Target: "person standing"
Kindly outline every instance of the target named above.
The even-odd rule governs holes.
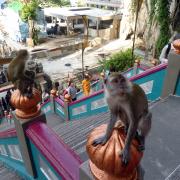
[[[164,46],[159,57],[159,61],[162,63],[167,63],[168,61],[168,57],[170,50],[174,48],[172,44],[172,42],[178,39],[180,39],[180,34],[179,33],[177,34],[173,37],[172,41],[171,41],[166,45]]]
[[[82,89],[85,96],[89,96],[90,92],[90,76],[87,74],[84,75],[84,80],[82,82]]]
[[[67,90],[67,94],[70,95],[70,96],[72,100],[72,101],[76,101],[77,99],[77,90],[74,83],[71,81],[70,80]]]

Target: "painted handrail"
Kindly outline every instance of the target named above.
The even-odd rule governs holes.
[[[10,128],[3,131],[3,129],[0,133],[0,161],[1,161],[9,167],[18,173],[22,178],[23,179],[31,179],[31,178],[27,172],[25,167],[24,163],[19,146],[19,141],[17,137],[15,128]]]
[[[166,71],[167,64],[161,64],[161,65],[154,67],[134,76],[128,79],[138,84],[143,88],[147,95],[149,101],[150,100],[155,100],[160,97],[162,89],[162,87]],[[69,103],[68,109],[69,115],[69,119],[77,119],[84,116],[93,115],[94,113],[98,113],[103,112],[108,110],[107,105],[103,97],[104,97],[104,90],[100,90],[87,97],[84,97],[74,102]],[[95,104],[96,108],[91,108],[92,103],[96,104],[96,106]],[[99,107],[97,104],[100,104]]]
[[[16,136],[16,132],[15,128],[11,128],[0,132],[0,139],[3,138],[16,137],[17,135]]]
[[[82,162],[81,161],[77,155],[56,135],[45,123],[40,122],[36,122],[34,123],[33,123],[27,128],[26,133],[27,136],[30,140],[48,161],[57,173],[64,179],[72,180],[76,180],[79,179],[79,167]],[[33,154],[35,157],[39,155],[37,154]]]
[[[129,78],[133,76],[134,76],[134,67],[132,67],[122,73],[125,77]],[[145,71],[150,68],[150,67],[143,65],[138,65],[137,68],[137,74],[139,74]]]
[[[63,102],[60,98],[56,97],[54,100],[55,109],[55,113],[59,115],[60,117],[65,118],[65,109],[64,100]]]
[[[167,63],[164,63],[157,66],[153,67],[149,69],[148,69],[140,74],[138,74],[130,78],[129,80],[132,81],[142,78],[151,74],[155,73],[159,71],[167,68]]]
[[[29,149],[34,166],[36,174],[35,178],[39,180],[44,179],[60,179],[75,180],[79,179],[79,167],[82,162],[78,156],[57,136],[53,130],[48,127],[45,123],[38,121],[33,122],[35,123],[30,123],[27,127],[25,131],[26,136]],[[15,128],[10,128],[0,133],[0,161],[2,161],[10,167],[16,170],[23,178],[28,179],[35,179],[30,176],[26,170],[24,162],[22,158],[21,153],[19,146],[19,142],[17,138]]]
[[[69,102],[67,106],[65,106],[63,101],[61,99],[57,98],[54,99],[55,107],[55,113],[59,115],[61,117],[65,119],[66,119],[67,114],[65,112],[69,113],[68,114],[68,118],[70,120],[75,119],[86,116],[91,115],[95,113],[103,112],[108,110],[107,105],[104,99],[104,90],[102,89],[100,90],[95,92],[89,96],[87,97],[82,97],[82,98],[70,103]],[[164,79],[166,72],[167,64],[161,64],[157,66],[156,66],[138,74],[129,78],[129,80],[140,85],[144,90],[145,91],[148,98],[148,100],[152,101],[155,100],[160,97],[162,89]],[[44,105],[42,105],[42,110],[43,108],[45,113],[48,112],[48,107],[50,111],[50,107],[51,103],[49,101]],[[177,88],[177,93],[180,93],[179,86]],[[92,85],[96,86],[98,82]],[[132,67],[129,71],[133,71]],[[67,108],[66,110],[64,109]]]
[[[47,101],[41,104],[41,109],[46,115],[50,113],[52,113],[51,107],[51,103],[49,98]]]
[[[95,114],[101,112],[106,112],[108,108],[106,102],[104,98],[104,90],[99,90],[101,91],[96,92],[93,94],[87,97],[85,97],[74,102],[69,103],[68,109],[69,115],[69,120],[73,119],[77,119],[81,117],[90,115]]]

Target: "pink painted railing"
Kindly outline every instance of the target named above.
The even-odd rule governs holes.
[[[52,130],[44,123],[40,122],[36,122],[29,125],[26,131],[26,133],[27,137],[31,140],[36,147],[41,153],[48,161],[55,170],[63,179],[72,180],[78,180],[79,178],[79,167],[82,162],[81,161],[77,155],[60,139],[60,137],[55,134],[53,130]]]

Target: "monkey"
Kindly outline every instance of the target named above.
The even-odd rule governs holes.
[[[8,67],[7,74],[8,72],[8,79],[13,83],[15,83],[22,75],[23,77],[25,66],[25,64],[29,57],[28,51],[24,49],[21,50],[20,49],[17,53],[17,56],[11,61]]]
[[[9,82],[10,81],[14,84],[15,88],[18,88],[22,94],[23,95],[28,97],[29,98],[33,97],[32,96],[32,90],[34,83],[35,76],[35,72],[32,69],[32,62],[27,60],[29,60],[29,54],[27,50],[23,49],[17,52],[17,56],[11,61],[8,67],[7,74]]]
[[[138,85],[130,81],[121,74],[119,73],[113,73],[107,77],[104,81],[105,96],[110,112],[110,120],[107,127],[105,135],[102,136],[94,140],[92,144],[93,146],[97,146],[99,144],[103,145],[107,142],[111,135],[116,121],[120,119],[124,125],[126,134],[125,145],[121,153],[120,154],[123,165],[127,165],[130,158],[130,146],[133,138],[137,138],[139,145],[139,151],[143,151],[145,148],[145,138],[150,130],[151,128],[151,121],[152,115],[148,108],[148,101],[146,96],[142,88]]]

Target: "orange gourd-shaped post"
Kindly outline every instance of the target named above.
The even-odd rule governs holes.
[[[105,133],[107,125],[104,124],[96,128],[92,131],[88,137],[86,148],[88,154],[90,159],[90,169],[94,177],[99,180],[101,179],[106,180],[137,180],[138,178],[138,167],[140,163],[140,161],[143,155],[143,153],[138,151],[138,142],[135,140],[133,140],[131,145],[130,152],[130,159],[128,163],[126,166],[122,164],[121,158],[120,154],[124,147],[125,141],[126,136],[124,131],[124,127],[120,125],[119,127],[114,128],[113,132],[110,138],[107,143],[103,146],[98,144],[95,148],[92,144],[93,141],[100,136],[101,136]]]
[[[18,118],[25,119],[29,119],[34,117],[40,114],[40,107],[39,103],[41,100],[41,95],[39,91],[37,89],[33,88],[33,94],[32,98],[28,98],[28,97],[22,95],[19,89],[15,90],[13,93],[11,97],[11,102],[14,107],[15,107],[16,111],[16,115]]]
[[[71,96],[69,94],[65,94],[64,97],[64,106],[65,120],[68,121],[69,119],[69,103],[72,102]]]
[[[57,91],[54,89],[52,89],[50,93],[53,98],[54,96],[54,99],[57,95]]]

